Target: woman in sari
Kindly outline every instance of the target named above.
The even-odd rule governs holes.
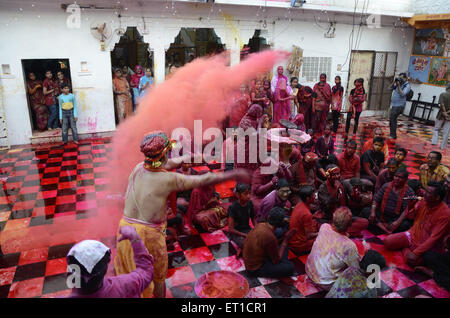
[[[312,96],[313,90],[308,86],[301,86],[298,91],[297,96],[297,97],[299,108],[298,112],[304,115],[304,120],[306,129],[311,129],[312,127],[311,123],[312,103]]]
[[[314,93],[312,106],[313,120],[312,126],[315,133],[321,133],[324,129],[331,100],[331,89],[330,85],[326,81],[326,74],[320,74],[320,82],[316,83],[313,90]]]
[[[218,195],[215,191],[214,185],[206,185],[206,186],[195,188],[192,192],[186,216],[189,225],[196,225],[202,230],[208,232],[213,232],[225,226],[227,222],[227,211],[221,206]]]
[[[29,75],[29,79],[27,82],[27,91],[29,95],[30,101],[31,106],[35,114],[36,119],[39,132],[40,131],[45,131],[47,127],[48,118],[49,114],[48,107],[44,103],[43,94],[42,81],[38,80],[32,71]]]
[[[142,66],[138,65],[136,65],[135,70],[135,74],[131,76],[131,78],[130,85],[133,91],[133,98],[135,106],[136,108],[138,104],[139,90],[139,85],[141,77],[145,76],[144,75],[144,72]]]
[[[298,113],[298,101],[297,97],[299,89],[298,86],[298,78],[296,77],[292,77],[290,81],[291,83],[292,92],[293,98],[291,101],[291,110],[290,119],[293,119]]]
[[[247,135],[245,135],[237,138],[245,138],[243,143],[244,149],[241,148],[238,149],[238,146],[242,148],[242,142],[237,141],[234,145],[234,163],[236,168],[241,168],[246,169],[252,173],[259,167],[259,162],[257,157],[258,151],[258,147],[256,147],[256,153],[255,153],[256,162],[251,162],[250,157],[250,137]],[[250,128],[255,129],[255,134],[257,134],[259,128],[260,128],[264,125],[266,117],[264,116],[262,107],[257,104],[253,104],[249,109],[247,113],[240,122],[239,127],[245,131]],[[242,152],[244,150],[245,156],[244,162],[239,162],[238,157],[238,152]]]
[[[280,78],[274,92],[274,98],[273,121],[271,122],[278,124],[281,119],[289,120],[290,114],[290,101],[294,96],[290,95],[287,89],[287,83],[284,78]]]
[[[336,133],[338,129],[339,123],[339,119],[341,111],[343,98],[343,88],[341,85],[341,80],[340,76],[336,76],[335,79],[335,84],[332,89],[332,101],[331,105],[333,117],[333,132]]]
[[[230,99],[230,104],[231,106],[229,110],[230,115],[229,126],[232,127],[238,127],[241,120],[246,114],[251,103],[251,99],[248,93],[247,94],[247,89],[245,85],[241,85],[240,90],[241,91],[234,93]]]
[[[122,76],[122,72],[120,69],[116,69],[115,74],[113,81],[113,88],[115,96],[116,107],[116,111],[119,123],[123,122],[122,121],[133,113],[132,108],[132,98],[129,85],[125,77]]]
[[[62,92],[62,88],[67,85],[70,89],[70,93],[72,89],[72,88],[70,79],[66,78],[63,72],[62,71],[58,71],[57,74],[57,80],[59,91],[61,94]]]

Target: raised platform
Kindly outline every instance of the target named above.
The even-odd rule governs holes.
[[[49,130],[41,132],[39,131],[33,131],[33,134],[30,138],[30,143],[34,145],[61,142],[62,140],[62,128],[58,128],[50,131]],[[78,135],[80,140],[86,139],[99,138],[108,138],[113,137],[114,131],[107,131],[109,132],[87,133],[79,133]],[[72,133],[69,128],[69,141],[73,140],[72,139]]]

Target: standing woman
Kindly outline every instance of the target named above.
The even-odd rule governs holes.
[[[298,78],[296,77],[292,77],[290,81],[292,90],[293,100],[291,100],[291,114],[290,118],[293,119],[298,113],[298,108],[299,106],[297,98],[298,92],[299,90],[298,85],[299,87]]]
[[[278,124],[281,119],[289,120],[290,114],[290,103],[293,96],[288,92],[287,83],[285,78],[280,78],[275,89],[274,96],[273,119],[272,123]]]
[[[311,122],[312,108],[312,102],[313,96],[312,98],[313,90],[308,86],[300,86],[299,91],[298,89],[297,97],[299,108],[299,113],[303,114],[304,116],[304,120],[307,131],[308,130],[312,128]]]
[[[363,104],[366,99],[366,94],[363,86],[364,80],[363,78],[359,78],[354,81],[355,88],[351,90],[349,98],[350,104],[350,109],[347,115],[345,133],[346,136],[349,131],[350,127],[351,119],[354,118],[354,125],[353,134],[356,135],[359,119],[362,109]]]
[[[117,68],[115,72],[115,76],[113,80],[113,88],[115,96],[117,110],[116,110],[119,123],[120,123],[127,117],[131,115],[133,111],[132,108],[132,98],[129,85],[125,77],[123,77],[121,69]]]
[[[139,90],[139,84],[141,77],[145,76],[144,75],[144,72],[142,66],[138,65],[136,65],[135,69],[135,73],[131,78],[130,85],[133,91],[133,94],[134,108],[133,110],[134,112],[138,104]]]
[[[29,95],[30,101],[31,106],[35,114],[38,128],[39,131],[45,131],[47,127],[49,113],[48,108],[44,103],[43,90],[42,85],[42,81],[37,79],[35,73],[31,72],[28,74],[29,79],[27,82],[27,91]]]
[[[72,90],[72,88],[70,79],[66,78],[63,72],[62,71],[58,71],[57,74],[57,81],[60,95],[61,93],[62,95],[62,90],[64,86],[68,86],[70,89],[71,92]]]
[[[153,85],[153,81],[152,72],[150,68],[146,68],[145,71],[145,75],[142,77],[141,77],[139,85],[139,97],[145,96],[144,95],[146,90],[151,89],[149,88]]]
[[[333,118],[333,132],[336,133],[338,129],[339,123],[339,119],[342,106],[343,96],[343,88],[341,85],[341,80],[340,76],[336,76],[335,79],[335,84],[332,89],[332,101],[331,105]]]
[[[313,91],[316,94],[313,94],[312,111],[312,126],[315,133],[322,133],[324,129],[326,123],[327,115],[329,111],[329,107],[331,102],[331,89],[330,85],[326,81],[327,77],[325,73],[320,74],[320,81],[315,84]]]

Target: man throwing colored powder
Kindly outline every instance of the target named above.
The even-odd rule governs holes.
[[[186,175],[168,171],[179,167],[185,157],[168,159],[168,154],[173,146],[173,141],[169,139],[163,131],[155,131],[144,136],[139,149],[145,156],[145,161],[137,164],[129,178],[125,199],[124,215],[119,224],[119,229],[125,226],[133,226],[143,241],[150,254],[154,256],[154,273],[153,280],[149,287],[143,292],[142,297],[149,298],[153,293],[155,298],[164,298],[166,290],[165,281],[168,268],[168,257],[165,236],[167,213],[167,200],[170,195],[178,191],[183,191],[207,185],[219,183],[229,179],[237,179],[242,182],[249,182],[248,173],[244,170],[238,169],[222,173],[209,173],[201,175]],[[117,254],[115,260],[116,275],[129,273],[136,269],[131,245],[128,240],[117,242]]]

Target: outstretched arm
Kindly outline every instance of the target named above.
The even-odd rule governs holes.
[[[173,179],[172,188],[170,192],[177,191],[183,191],[192,189],[203,186],[220,183],[232,179],[236,179],[245,183],[249,183],[250,177],[249,173],[244,169],[238,169],[234,170],[220,173],[208,173],[201,175],[197,175],[193,176],[189,175],[185,175],[178,173],[173,173]]]

